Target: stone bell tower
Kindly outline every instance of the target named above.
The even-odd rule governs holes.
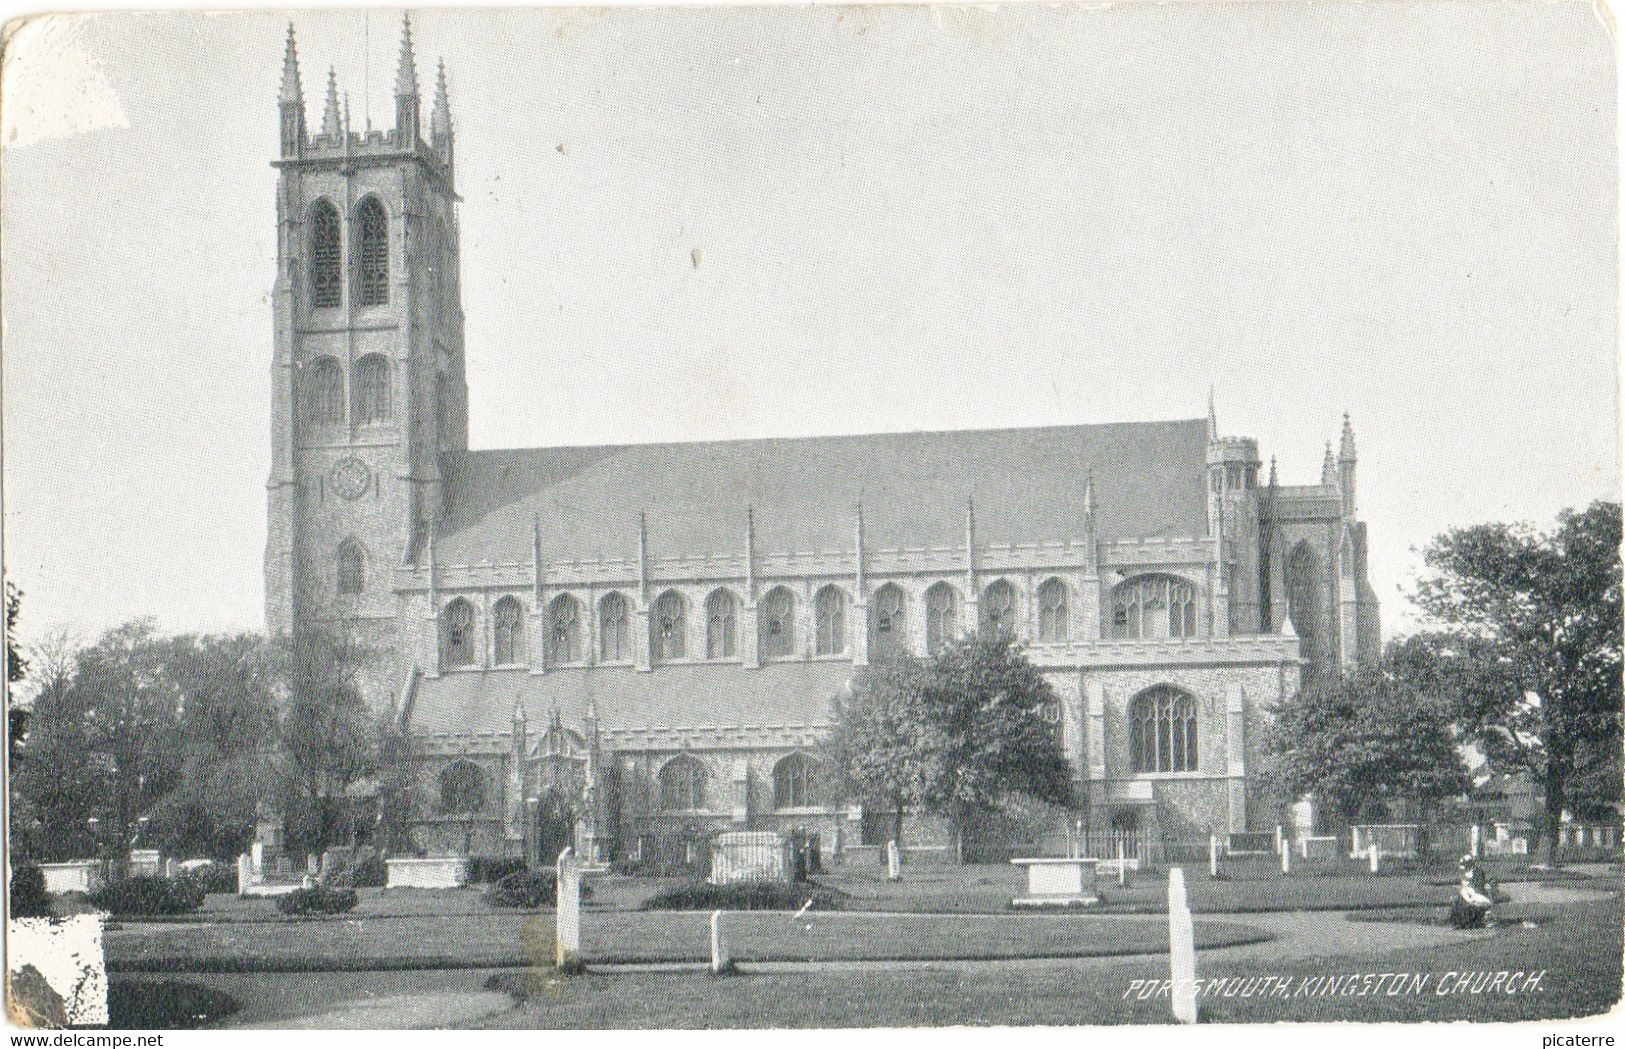
[[[279,100],[277,275],[273,291],[272,447],[265,570],[267,628],[274,634],[329,624],[397,653],[398,602],[393,587],[396,567],[411,562],[442,509],[441,454],[467,448],[467,409],[452,130],[444,67],[440,67],[426,141],[421,132],[419,88],[409,19],[403,22],[393,130],[352,130],[347,100],[330,71],[319,132],[308,130],[293,28],[289,26]]]

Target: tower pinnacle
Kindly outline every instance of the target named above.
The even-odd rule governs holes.
[[[1343,421],[1339,454],[1339,461],[1351,462],[1356,460],[1355,440],[1351,425],[1349,413],[1345,412],[1343,416]]]
[[[1208,438],[1212,440],[1217,438],[1218,432],[1216,417],[1215,394],[1214,387],[1210,385],[1207,422]]]
[[[410,15],[405,14],[403,20],[400,56],[395,88],[396,102],[396,141],[399,146],[415,147],[419,139],[419,115],[420,103],[411,35]]]
[[[1327,440],[1326,444],[1322,467],[1321,484],[1325,486],[1336,486],[1338,482],[1338,474],[1336,462],[1333,454],[1331,441]]]
[[[342,127],[338,90],[335,70],[330,66],[321,131],[322,136],[329,139],[336,139],[340,136]]]
[[[430,123],[430,133],[431,143],[438,149],[444,152],[449,150],[452,134],[448,92],[444,59],[441,59],[438,64],[434,99]]]
[[[279,105],[298,105],[302,110],[303,100],[294,29],[290,21],[287,32],[281,86],[279,94]]]

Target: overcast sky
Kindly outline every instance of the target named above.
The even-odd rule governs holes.
[[[1200,417],[1214,385],[1222,430],[1257,437],[1287,483],[1310,483],[1346,409],[1359,435],[1361,501],[1387,633],[1405,628],[1414,548],[1450,525],[1551,515],[1620,490],[1616,382],[1614,77],[1608,38],[1586,3],[1368,4],[1076,8],[420,12],[415,21],[421,81],[445,55],[456,123],[473,445],[492,447]],[[61,621],[92,631],[141,614],[172,630],[260,627],[268,449],[277,86],[286,16],[112,16],[37,23],[8,55],[4,86],[5,537],[8,575],[25,589],[25,638]],[[390,123],[399,13],[296,14],[310,121],[318,123],[325,70],[335,65],[356,122]]]

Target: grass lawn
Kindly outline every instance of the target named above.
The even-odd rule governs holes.
[[[119,971],[230,971],[416,967],[519,966],[552,962],[553,913],[491,912],[480,914],[455,913],[345,920],[159,925],[108,932],[105,943],[110,968]],[[786,912],[735,912],[726,917],[726,933],[740,960],[813,960],[1072,957],[1115,955],[1166,950],[1166,922],[1154,917],[1078,914],[930,916],[811,912],[798,919]],[[603,911],[583,914],[583,956],[588,962],[701,961],[710,958],[708,913]],[[1198,946],[1259,942],[1270,933],[1233,922],[1198,922]]]
[[[760,973],[724,978],[685,974],[611,973],[560,979],[538,971],[501,974],[492,983],[521,999],[519,1007],[486,1025],[520,1028],[772,1027],[1165,1023],[1171,1021],[1167,999],[1123,998],[1132,980],[1166,978],[1165,964],[1137,962],[1073,962],[1014,970],[999,965],[898,970]],[[1621,913],[1618,899],[1556,907],[1552,920],[1533,929],[1501,929],[1453,946],[1339,957],[1332,942],[1325,958],[1286,960],[1209,960],[1198,954],[1198,977],[1276,976],[1295,988],[1301,979],[1346,974],[1406,972],[1431,974],[1427,993],[1370,997],[1305,996],[1202,999],[1203,1018],[1208,1022],[1530,1020],[1604,1012],[1618,1000],[1621,975]],[[1516,995],[1455,993],[1440,997],[1431,990],[1447,972],[1546,969],[1536,990]]]
[[[1385,907],[1446,902],[1455,880],[1430,871],[1383,874],[1273,874],[1231,879],[1210,879],[1205,865],[1184,867],[1192,911],[1208,914]],[[993,913],[1007,910],[1010,899],[1024,890],[1024,873],[1011,865],[916,865],[906,868],[902,882],[888,882],[883,871],[865,865],[840,868],[815,880],[849,894],[843,909],[952,913]],[[1166,912],[1166,872],[1130,872],[1127,887],[1117,885],[1115,877],[1102,875],[1097,882],[1104,910],[1128,913]]]

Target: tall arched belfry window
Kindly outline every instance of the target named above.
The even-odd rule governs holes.
[[[1119,585],[1113,592],[1113,637],[1128,639],[1193,638],[1197,633],[1196,596],[1194,585],[1186,581],[1170,575],[1150,574],[1134,577]]]
[[[494,662],[499,665],[522,664],[526,658],[524,619],[523,607],[516,597],[509,595],[498,600],[492,608],[493,652]]]
[[[321,200],[311,209],[308,242],[308,266],[311,306],[319,308],[337,307],[341,304],[342,290],[341,241],[341,224],[337,209],[329,201]]]
[[[353,419],[361,425],[388,421],[392,414],[390,371],[388,360],[380,354],[370,354],[357,361],[352,385],[354,401]]]
[[[1133,701],[1130,712],[1133,767],[1136,773],[1196,771],[1197,767],[1197,721],[1194,701],[1189,695],[1170,686],[1161,685],[1144,692]]]
[[[356,303],[361,306],[381,305],[389,302],[388,219],[382,204],[375,197],[367,197],[358,207],[356,213],[356,249],[352,252],[355,269],[355,283]]]
[[[312,424],[325,426],[342,424],[344,420],[344,375],[338,363],[333,357],[324,356],[317,359],[306,369],[304,386],[306,419]]]

